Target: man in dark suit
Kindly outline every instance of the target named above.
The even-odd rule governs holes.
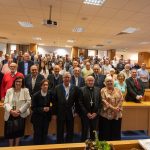
[[[62,83],[63,82],[62,77],[63,76],[59,74],[60,70],[60,67],[57,65],[55,65],[54,68],[54,73],[53,74],[49,74],[48,78],[47,78],[49,81],[49,89],[54,90],[56,86]]]
[[[44,76],[38,73],[38,67],[36,65],[32,65],[34,66],[31,66],[30,71],[31,69],[31,74],[27,75],[25,78],[25,84],[26,88],[28,88],[30,93],[30,97],[31,96],[35,93],[40,90],[40,86],[41,82],[44,78]]]
[[[79,67],[75,67],[73,70],[73,76],[71,76],[71,80],[70,83],[76,85],[74,86],[83,87],[85,84],[84,77],[83,79],[80,75],[81,72]]]
[[[79,101],[81,119],[82,127],[82,132],[81,141],[85,141],[88,137],[88,131],[90,131],[90,139],[94,140],[94,136],[95,138],[93,131],[97,129],[98,117],[100,111],[101,105],[101,99],[100,92],[99,88],[94,86],[94,81],[95,81],[93,76],[88,76],[86,79],[86,86],[82,87],[81,90],[81,95]]]
[[[27,76],[30,72],[30,68],[34,63],[34,62],[30,60],[30,55],[28,53],[24,53],[24,58],[23,56],[24,60],[19,62],[18,63],[18,72],[20,72],[25,76]]]
[[[144,89],[141,79],[137,78],[137,71],[136,69],[132,69],[131,72],[131,78],[130,76],[127,80],[126,78],[127,89],[127,93],[125,97],[125,100],[128,101],[132,101],[138,103],[140,103],[143,97],[144,93]]]
[[[94,73],[91,74],[94,78],[95,79],[94,86],[98,87],[100,90],[105,86],[104,83],[104,82],[106,75],[104,75],[100,74],[100,69],[99,65],[95,64],[93,68]]]
[[[55,117],[57,117],[57,143],[62,143],[66,142],[67,143],[73,142],[74,128],[74,116],[75,112],[73,111],[77,111],[79,108],[78,109],[78,104],[79,88],[74,85],[70,84],[70,82],[71,76],[69,72],[65,72],[63,76],[63,83],[58,85],[55,89],[55,93],[56,99],[54,102],[54,109]],[[66,125],[66,138],[64,142],[64,129],[64,128]]]

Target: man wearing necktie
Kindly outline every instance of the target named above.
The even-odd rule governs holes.
[[[125,100],[128,101],[132,101],[138,103],[140,103],[143,97],[144,93],[144,89],[141,79],[137,78],[137,71],[136,69],[132,69],[131,72],[131,78],[130,76],[127,80],[126,78],[127,89],[127,93],[125,97]]]
[[[54,90],[56,86],[62,83],[63,82],[62,79],[62,75],[59,74],[60,70],[60,69],[59,65],[55,65],[53,69],[54,69],[54,73],[53,74],[49,74],[47,79],[49,80],[49,88],[50,90]]]
[[[79,87],[79,88],[84,86],[85,85],[84,78],[82,78],[80,74],[81,72],[80,68],[78,67],[77,67],[73,69],[73,76],[71,76],[71,81],[70,82],[75,85]]]
[[[105,86],[104,83],[104,82],[106,75],[104,75],[100,74],[100,68],[98,64],[95,64],[93,68],[94,73],[93,71],[92,75],[95,79],[94,86],[98,87],[100,90]]]
[[[101,107],[101,99],[100,92],[99,88],[94,86],[94,82],[95,80],[93,76],[88,76],[86,79],[86,86],[82,87],[81,90],[82,91],[81,94],[79,101],[80,109],[81,109],[80,113],[82,126],[82,130],[81,141],[84,141],[89,138],[88,135],[90,132],[90,139],[94,140],[94,136],[95,138],[93,131],[97,129],[98,121],[98,117]]]
[[[54,114],[56,115],[52,117],[55,119],[57,119],[57,143],[64,143],[64,142],[68,143],[73,142],[74,128],[74,112],[78,112],[79,107],[78,105],[79,89],[75,85],[71,84],[70,83],[71,76],[69,72],[65,72],[63,76],[63,83],[58,85],[55,89],[55,97],[56,99],[54,103]],[[64,128],[66,125],[66,137],[64,140]],[[74,109],[75,107],[75,111]]]

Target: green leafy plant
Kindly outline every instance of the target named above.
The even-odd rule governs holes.
[[[87,140],[85,141],[87,148],[87,150],[111,150],[111,146],[105,141],[99,141],[98,136],[96,131],[93,131],[95,135],[95,141]]]

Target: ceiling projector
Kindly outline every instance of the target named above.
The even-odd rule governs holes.
[[[47,20],[43,20],[43,25],[50,26],[55,26],[53,27],[57,26],[57,22],[55,21],[53,21],[49,19]]]
[[[50,27],[53,26],[51,27],[56,27],[57,26],[57,22],[56,21],[52,21],[51,17],[52,13],[52,6],[50,5],[49,18],[50,19],[47,19],[43,20],[43,25],[45,25]]]

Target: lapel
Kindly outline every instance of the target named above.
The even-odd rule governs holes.
[[[96,89],[94,86],[93,93],[93,102],[96,103],[97,94]]]
[[[63,97],[62,99],[66,100],[65,96],[66,94],[65,88],[64,88],[63,84],[61,84],[60,89],[61,90],[63,94],[62,93]]]
[[[78,85],[80,88],[81,84],[81,77],[79,75],[78,80]]]
[[[29,82],[29,87],[32,91],[32,78],[31,74],[30,74],[28,82]]]
[[[38,74],[36,79],[34,88],[33,91],[35,88],[39,78],[39,74]]]
[[[71,83],[69,91],[69,94],[68,101],[71,96],[73,91],[73,89],[74,89],[72,84]]]
[[[55,78],[54,74],[53,73],[52,75],[52,79],[51,80],[54,87],[55,84],[54,82]]]

